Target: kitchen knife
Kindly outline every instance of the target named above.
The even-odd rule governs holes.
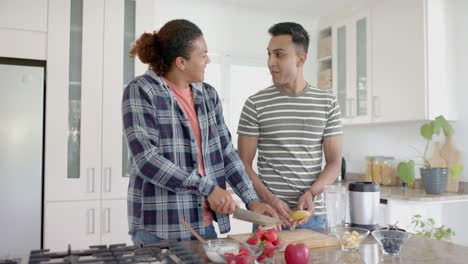
[[[279,224],[283,223],[282,222],[281,220],[277,219],[254,212],[247,210],[239,208],[236,208],[233,215],[233,218],[265,226],[273,226]]]

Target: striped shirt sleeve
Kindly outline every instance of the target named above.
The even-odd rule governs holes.
[[[323,137],[331,136],[340,135],[342,134],[341,115],[340,109],[335,96],[333,96],[333,99],[330,105],[330,108],[328,114],[326,126],[323,133]]]
[[[242,110],[241,116],[239,122],[238,128],[238,132],[237,133],[241,135],[252,136],[259,136],[259,128],[256,107],[251,98],[250,96],[246,101]]]

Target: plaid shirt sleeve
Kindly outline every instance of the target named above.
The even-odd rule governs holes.
[[[242,161],[239,156],[237,151],[233,146],[230,133],[224,121],[222,106],[221,102],[214,88],[210,88],[213,92],[214,102],[218,127],[218,131],[220,138],[221,146],[223,150],[224,166],[225,173],[227,180],[235,192],[247,206],[253,202],[260,201],[253,187],[253,185],[246,171]]]
[[[195,188],[203,196],[207,196],[214,190],[216,183],[208,177],[203,177],[195,170],[189,172],[177,165],[160,154],[158,141],[159,135],[156,113],[156,108],[153,102],[154,95],[150,89],[145,89],[146,86],[138,82],[133,82],[127,86],[124,92],[122,106],[124,128],[124,132],[131,152],[134,158],[136,167],[140,175],[153,184],[170,191],[175,192],[181,188]]]

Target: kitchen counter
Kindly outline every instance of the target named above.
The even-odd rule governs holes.
[[[466,263],[468,256],[468,247],[466,247],[451,243],[414,235],[408,241],[405,245],[399,257],[386,256],[381,253],[381,249],[378,243],[370,236],[365,240],[358,251],[352,252],[344,252],[337,246],[310,249],[310,259],[309,263],[319,264],[320,263],[348,263],[359,264],[396,263],[422,263],[426,264],[437,263]],[[183,243],[208,263],[210,263],[204,252],[203,248],[200,242],[196,241],[184,241]],[[276,255],[275,263],[285,263],[284,258],[284,253],[281,252]]]
[[[452,193],[446,192],[440,195],[436,195],[426,194],[425,190],[420,188],[414,188],[399,186],[390,186],[380,185],[380,199],[386,199],[390,200],[392,199],[396,200],[419,201],[423,202],[428,201],[468,201],[468,193],[459,192],[457,193]],[[351,181],[344,181],[342,182],[336,182],[337,185],[347,186]]]
[[[468,194],[464,193],[452,193],[446,192],[440,195],[436,195],[426,194],[425,189],[420,189],[408,188],[397,186],[381,186],[381,190],[380,195],[381,199],[393,199],[397,200],[420,201],[455,201],[464,200],[468,201]]]

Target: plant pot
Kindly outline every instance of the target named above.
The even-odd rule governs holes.
[[[448,168],[420,168],[420,170],[421,176],[426,193],[429,194],[439,195],[445,192],[446,187],[448,179]]]

